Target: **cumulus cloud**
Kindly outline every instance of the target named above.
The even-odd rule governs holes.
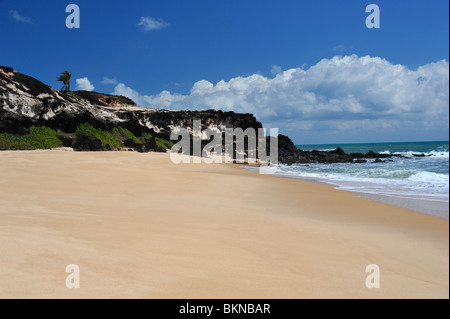
[[[93,91],[95,88],[91,83],[87,77],[83,77],[85,78],[80,78],[76,79],[76,89],[78,90]]]
[[[144,31],[148,31],[157,30],[166,27],[168,27],[170,24],[160,18],[155,18],[147,16],[148,17],[141,17],[138,23],[137,22],[137,26],[140,26]]]
[[[280,66],[276,65],[272,65],[271,69],[270,73],[271,71],[271,74],[275,75],[280,73],[282,72],[282,68]]]
[[[113,78],[103,77],[103,80],[101,82],[102,84],[107,85],[117,85],[118,83],[117,79],[115,78]]]
[[[395,65],[382,58],[376,57],[350,55],[352,56],[337,56],[331,59],[324,59],[307,69],[295,68],[280,72],[273,79],[256,74],[250,76],[234,78],[214,84],[206,80],[201,80],[195,83],[187,96],[166,91],[150,96],[142,95],[123,84],[117,84],[115,92],[132,98],[140,105],[170,109],[219,109],[253,114],[266,125],[294,130],[334,130],[339,131],[363,129],[388,129],[432,123],[448,130],[449,80],[449,61],[440,61],[423,65],[414,71],[403,65]]]
[[[18,10],[13,9],[9,11],[9,13],[10,17],[19,22],[27,23],[31,23],[32,22],[31,18],[24,16],[23,16],[16,11]]]
[[[145,99],[146,97],[141,96],[138,92],[134,90],[122,83],[120,83],[115,86],[114,92],[111,94],[118,95],[122,95],[127,97],[131,99],[138,105],[145,106],[149,106]]]

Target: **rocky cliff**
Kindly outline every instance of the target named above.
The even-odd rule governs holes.
[[[401,155],[380,154],[370,151],[364,154],[362,153],[347,153],[339,147],[335,150],[330,151],[308,150],[304,150],[298,149],[290,139],[289,137],[282,135],[278,135],[279,157],[280,162],[288,164],[301,163],[363,163],[367,162],[367,159],[376,159],[376,161],[383,161],[383,159]]]
[[[116,106],[129,105],[136,106],[135,102],[128,98],[123,96],[118,96],[101,93],[89,91],[74,91],[70,93],[73,94],[72,95],[86,100],[95,105],[110,106]]]
[[[125,97],[119,97],[94,92],[78,91],[66,93],[58,91],[30,76],[17,72],[10,67],[0,66],[0,133],[21,134],[27,134],[32,126],[45,126],[59,132],[71,133],[76,131],[81,125],[87,123],[98,129],[110,132],[118,127],[128,130],[136,137],[149,136],[169,141],[171,131],[174,126],[192,128],[194,118],[202,121],[202,129],[211,128],[216,128],[222,131],[226,128],[240,127],[245,129],[250,127],[256,129],[263,126],[252,114],[241,114],[211,110],[201,111],[171,111],[141,107],[137,107],[133,101]],[[66,138],[65,143],[76,145],[76,141],[68,142]],[[147,141],[142,141],[144,146]]]
[[[131,99],[121,96],[114,96],[95,92],[79,91],[64,93],[56,90],[34,78],[15,71],[13,68],[0,66],[0,133],[4,138],[0,142],[0,149],[30,149],[62,144],[78,150],[109,150],[127,147],[140,151],[164,151],[171,146],[170,135],[172,128],[176,126],[191,129],[195,119],[201,120],[203,129],[214,128],[224,132],[225,128],[261,128],[262,124],[251,114],[241,114],[211,110],[201,111],[170,111],[136,106]],[[390,156],[371,152],[365,154],[347,154],[340,148],[330,152],[298,150],[287,136],[280,135],[278,139],[279,161],[287,164],[317,162],[327,163],[344,162],[364,162],[366,158],[382,158]],[[205,145],[209,141],[203,141]],[[49,140],[54,142],[49,144]]]

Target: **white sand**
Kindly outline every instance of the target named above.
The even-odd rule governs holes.
[[[449,221],[360,198],[348,192],[335,190],[330,186],[262,175],[244,170],[235,165],[207,164],[175,165],[170,162],[168,154],[142,154],[130,152],[97,152],[34,151],[30,152],[0,152],[0,298],[108,298],[375,298],[449,298]],[[365,266],[372,263],[379,265],[381,273],[381,289],[368,289],[365,285]],[[81,289],[68,289],[65,284],[66,276],[65,269],[68,264],[78,264],[81,274]]]

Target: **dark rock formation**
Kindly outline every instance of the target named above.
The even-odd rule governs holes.
[[[109,150],[108,147],[104,148],[100,140],[90,136],[79,136],[81,137],[77,137],[75,142],[73,146],[75,150],[80,151],[94,151],[105,150]]]
[[[31,77],[12,70],[12,67],[0,67],[0,132],[6,132],[16,134],[24,134],[31,125],[40,126],[44,125],[53,129],[65,132],[72,132],[81,124],[86,122],[103,129],[107,129],[118,118],[112,113],[106,112],[99,106],[93,105],[86,101],[58,91]]]
[[[386,154],[380,154],[370,151],[365,154],[359,153],[353,153],[347,154],[339,146],[336,150],[330,151],[322,151],[314,150],[310,151],[297,149],[289,137],[282,135],[278,135],[279,155],[279,162],[288,164],[301,163],[366,163],[368,159],[376,159],[375,162],[383,161],[379,158],[387,158],[392,157],[392,155]]]
[[[130,138],[122,139],[123,146],[141,151],[167,151],[156,138],[169,141],[172,128],[177,126],[187,128],[191,132],[195,118],[201,121],[202,125],[201,129],[213,128],[223,133],[226,128],[252,128],[256,130],[263,127],[252,114],[239,114],[212,110],[200,111],[171,111],[141,107],[137,107],[133,101],[123,96],[113,96],[95,92],[79,91],[64,93],[56,90],[30,76],[14,71],[13,68],[0,66],[0,133],[26,134],[31,126],[46,126],[60,132],[73,133],[81,124],[88,123],[98,129],[110,132],[119,126],[128,130],[136,136],[141,138],[142,144]],[[341,148],[328,152],[316,150],[312,151],[298,150],[288,136],[278,135],[278,141],[279,161],[283,163],[332,163],[349,162],[364,163],[368,157],[378,159],[391,157],[391,155],[375,153],[371,151],[366,154],[358,153],[346,154]],[[63,134],[60,138],[65,146],[80,150],[90,151],[97,150],[110,150],[111,146],[91,136],[77,137],[72,134]],[[202,140],[202,147],[209,142]],[[143,136],[152,136],[144,140]]]
[[[201,111],[171,111],[135,106],[134,102],[124,97],[116,97],[104,94],[93,92],[80,91],[65,93],[56,90],[32,77],[15,71],[10,67],[0,66],[0,133],[26,134],[31,126],[46,126],[60,132],[73,133],[80,124],[88,123],[97,128],[110,132],[118,126],[125,128],[132,132],[135,136],[140,137],[146,134],[163,139],[170,140],[171,127],[178,126],[191,130],[195,119],[201,120],[202,130],[208,128],[215,128],[223,132],[227,128],[239,127],[245,129],[251,127],[256,129],[263,126],[252,114],[241,114],[211,110]],[[67,138],[62,144],[84,150],[95,149],[102,150],[97,142],[85,140],[78,141]],[[154,145],[148,145],[143,148],[149,150],[162,151],[163,149]],[[128,147],[137,146],[128,141]]]
[[[118,96],[101,93],[88,91],[73,91],[72,94],[76,96],[86,100],[90,103],[95,105],[110,106],[114,106],[129,105],[136,106],[135,102],[128,98],[123,96]]]
[[[142,144],[140,144],[134,141],[133,139],[129,138],[123,141],[124,146],[132,148],[138,149],[142,148]]]

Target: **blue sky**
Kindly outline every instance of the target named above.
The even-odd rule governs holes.
[[[211,108],[254,113],[266,127],[277,127],[299,144],[433,140],[448,140],[448,111],[449,9],[447,0],[373,1],[350,0],[344,1],[321,0],[311,1],[234,1],[114,1],[2,0],[0,6],[0,65],[12,66],[20,72],[31,75],[56,88],[62,86],[55,80],[62,70],[73,72],[72,88],[81,87],[101,92],[128,95],[141,105],[173,109],[204,109]],[[65,27],[66,5],[76,3],[81,9],[81,29],[69,29]],[[365,6],[375,2],[380,8],[381,29],[367,29]]]

